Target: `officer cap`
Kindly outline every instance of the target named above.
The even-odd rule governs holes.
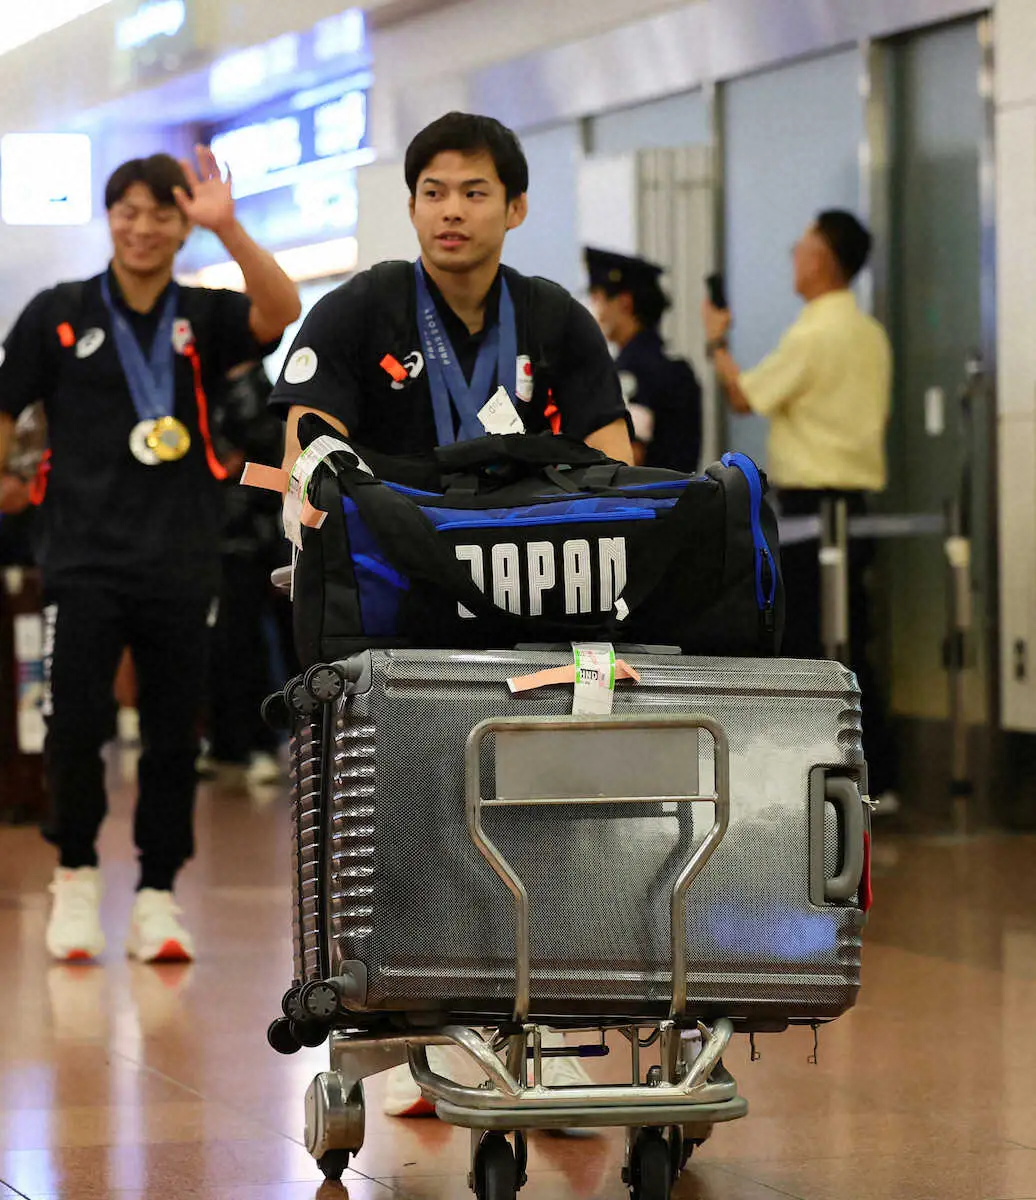
[[[589,277],[590,290],[601,289],[612,295],[627,291],[635,292],[650,288],[660,288],[659,280],[664,268],[643,258],[628,256],[597,248],[587,247],[584,255]]]

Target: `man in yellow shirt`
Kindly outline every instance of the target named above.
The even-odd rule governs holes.
[[[797,321],[788,329],[776,350],[752,370],[741,371],[726,343],[732,314],[705,301],[704,318],[709,352],[733,412],[762,414],[770,420],[768,474],[779,490],[781,511],[787,516],[817,514],[824,496],[844,496],[851,515],[865,511],[868,494],[884,490],[887,480],[885,437],[890,411],[892,356],[888,336],[878,322],[860,310],[850,286],[870,257],[871,235],[853,214],[842,211],[821,212],[794,249],[794,287],[806,304]],[[893,760],[882,695],[869,666],[867,647],[869,629],[864,575],[872,553],[869,546],[854,542],[850,559],[850,656],[865,696],[865,735],[873,795],[889,794],[894,786]],[[788,546],[782,555],[787,593],[787,618],[783,652],[791,657],[821,657],[819,579],[816,543]]]

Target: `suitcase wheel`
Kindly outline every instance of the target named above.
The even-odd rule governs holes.
[[[305,1014],[300,1002],[301,987],[293,986],[282,997],[281,1005],[282,1013],[286,1018],[294,1020],[305,1020]]]
[[[516,1200],[519,1183],[518,1167],[513,1149],[503,1134],[491,1133],[484,1136],[476,1152],[474,1164],[474,1189],[478,1200]]]
[[[283,692],[277,692],[265,698],[261,705],[260,712],[263,722],[271,729],[277,732],[289,732],[291,727],[291,714],[286,702]]]
[[[322,706],[321,702],[314,698],[305,687],[302,678],[296,678],[288,683],[282,693],[289,712],[295,717],[310,717],[317,713]]]
[[[631,1155],[630,1190],[631,1200],[670,1200],[673,1177],[671,1148],[659,1129],[644,1129],[638,1136]]]
[[[338,993],[331,984],[323,981],[317,981],[305,984],[299,995],[299,1003],[304,1014],[304,1018],[324,1022],[328,1021],[338,1013],[340,1005]]]
[[[309,1020],[290,1020],[289,1025],[293,1036],[306,1048],[316,1048],[322,1045],[328,1037],[329,1029],[325,1023]]]
[[[328,1150],[319,1158],[317,1165],[327,1180],[336,1182],[340,1181],[348,1165],[350,1158],[350,1152],[343,1150]]]
[[[346,681],[344,672],[337,665],[321,664],[314,664],[306,672],[303,678],[303,684],[307,692],[320,703],[332,703],[338,700],[344,692]]]
[[[285,1017],[281,1017],[272,1022],[267,1031],[267,1039],[270,1046],[278,1053],[284,1055],[290,1055],[298,1052],[302,1047],[302,1043],[295,1035],[292,1028],[293,1023]]]

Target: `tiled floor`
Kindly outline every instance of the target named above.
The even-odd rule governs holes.
[[[111,943],[103,968],[49,966],[42,945],[52,855],[31,829],[0,829],[0,1200],[378,1200],[464,1200],[469,1135],[431,1121],[403,1123],[379,1115],[379,1083],[368,1086],[368,1142],[341,1186],[323,1183],[301,1143],[303,1094],[311,1077],[326,1066],[326,1050],[281,1059],[266,1047],[265,1034],[290,972],[286,805],[276,794],[262,803],[209,787],[199,798],[199,857],[183,876],[181,898],[202,950],[194,966],[151,968],[127,963],[120,950],[134,880],[125,789],[104,832],[105,920]],[[819,1065],[811,1066],[812,1034],[802,1030],[759,1039],[762,1060],[751,1064],[745,1038],[726,1057],[752,1107],[748,1119],[718,1130],[673,1193],[680,1200],[1036,1200],[1036,839],[988,837],[961,843],[882,838],[879,827],[876,872],[877,903],[866,941],[864,990],[857,1010],[821,1033]],[[571,1139],[532,1136],[528,1200],[625,1200],[620,1178],[621,1134]]]

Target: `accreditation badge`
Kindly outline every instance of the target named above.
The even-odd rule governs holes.
[[[146,440],[147,446],[157,457],[160,462],[173,462],[182,459],[190,448],[191,442],[190,434],[186,426],[174,417],[166,416],[154,422]]]

